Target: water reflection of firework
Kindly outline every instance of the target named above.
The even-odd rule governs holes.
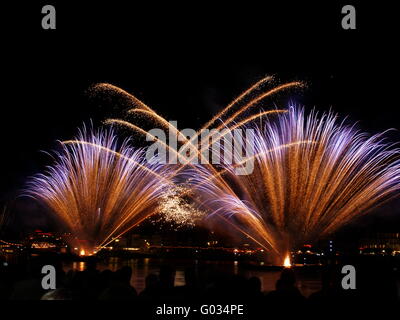
[[[287,254],[284,259],[283,266],[286,268],[290,268],[291,266],[290,256],[291,255]]]
[[[169,182],[164,176],[168,169],[159,165],[149,165],[144,158],[143,151],[131,149],[128,145],[128,141],[124,141],[119,148],[113,132],[101,131],[94,134],[88,134],[84,131],[80,133],[77,140],[67,141],[62,144],[62,151],[55,154],[55,164],[47,169],[47,173],[37,175],[29,182],[28,195],[40,200],[53,211],[60,220],[78,237],[88,242],[85,248],[80,248],[80,252],[88,253],[93,252],[95,248],[106,244],[114,238],[119,236],[155,212],[158,205],[158,199]]]
[[[0,212],[0,235],[3,231],[3,230],[7,224],[9,219],[9,214],[7,206],[4,206]]]

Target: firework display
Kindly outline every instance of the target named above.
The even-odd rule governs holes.
[[[120,119],[107,119],[104,124],[129,128],[137,134],[146,135],[163,146],[182,163],[173,165],[144,160],[144,150],[133,150],[126,141],[117,149],[115,133],[100,132],[94,135],[82,133],[77,141],[63,141],[63,151],[57,154],[57,163],[48,169],[47,174],[36,176],[30,183],[29,194],[43,201],[56,213],[75,234],[90,240],[91,246],[99,248],[149,216],[159,214],[156,220],[179,225],[193,225],[202,220],[225,226],[224,232],[244,234],[265,250],[274,263],[282,264],[291,249],[306,242],[315,240],[333,232],[354,218],[365,214],[393,196],[399,187],[400,171],[399,150],[384,141],[384,134],[369,136],[337,120],[337,115],[331,112],[318,115],[314,110],[308,116],[302,108],[264,110],[269,97],[286,89],[303,87],[298,81],[275,85],[272,77],[266,77],[252,86],[204,125],[194,136],[188,137],[149,107],[133,96],[123,90],[108,84],[100,84],[93,87],[93,92],[119,96],[130,108],[127,113],[135,118],[146,119],[173,133],[183,147],[172,146],[142,128],[137,124]],[[237,129],[252,129],[254,154],[237,160],[237,150],[230,149],[220,141]],[[202,160],[207,152],[229,154],[233,162],[221,161],[217,164],[209,162],[193,163],[194,156]],[[248,174],[238,175],[236,169],[251,161],[254,167]],[[205,129],[213,129],[205,137],[206,144],[199,144],[198,139]],[[194,154],[187,155],[188,149],[195,150]]]
[[[85,244],[78,244],[86,254],[91,253],[105,245],[134,226],[154,212],[158,199],[170,182],[164,178],[168,169],[159,165],[150,165],[145,161],[142,150],[136,150],[130,147],[128,141],[123,141],[119,146],[115,134],[111,131],[99,131],[92,134],[82,130],[76,140],[62,142],[62,150],[55,154],[56,163],[48,168],[46,173],[37,175],[30,180],[27,194],[41,201],[54,212],[64,225],[78,238],[85,240]]]
[[[251,127],[255,132],[255,154],[252,158],[255,162],[255,170],[249,175],[237,175],[234,171],[238,164],[222,164],[222,169],[210,164],[199,166],[191,166],[189,158],[186,165],[176,170],[175,174],[182,172],[199,196],[196,200],[208,214],[208,218],[218,217],[220,223],[229,225],[245,234],[282,261],[292,247],[308,241],[317,239],[336,230],[352,219],[368,212],[392,196],[399,186],[399,173],[398,150],[384,142],[382,134],[369,137],[353,128],[337,121],[337,116],[332,113],[317,115],[314,111],[307,117],[303,109],[273,110],[248,115],[249,109],[267,97],[283,89],[302,86],[301,82],[293,82],[265,89],[265,85],[271,82],[272,78],[268,77],[261,80],[242,94],[224,109],[204,125],[202,130],[211,126],[219,119],[223,119],[217,129],[225,128],[231,131],[237,128]],[[161,127],[168,127],[168,123],[152,110],[140,104],[129,112],[145,113],[160,123]],[[109,119],[107,123],[123,125],[142,133],[139,127],[121,120]],[[212,148],[214,143],[221,141],[221,135],[204,147],[195,146],[201,156],[205,148]],[[263,125],[253,125],[258,120],[262,119],[273,112],[276,122],[267,118]],[[198,135],[185,140],[187,145],[193,145]],[[241,119],[239,117],[247,112],[247,116]]]
[[[301,108],[290,108],[289,113],[279,114],[276,122],[268,122],[255,130],[255,165],[253,173],[249,175],[235,175],[234,165],[224,164],[221,171],[214,173],[204,167],[188,170],[188,178],[201,196],[201,205],[208,208],[210,218],[214,218],[240,231],[277,257],[278,261],[283,261],[289,251],[294,247],[317,239],[333,232],[354,218],[363,215],[394,195],[399,188],[400,171],[399,150],[384,142],[382,134],[369,136],[353,128],[338,122],[335,114],[331,113],[319,115],[313,111],[308,117]]]

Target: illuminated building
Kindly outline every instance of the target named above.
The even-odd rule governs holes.
[[[361,239],[360,244],[360,254],[379,254],[384,255],[389,254],[396,255],[400,254],[400,233],[377,233],[374,235]]]

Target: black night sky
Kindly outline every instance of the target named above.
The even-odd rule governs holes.
[[[48,220],[42,217],[43,211],[30,200],[15,199],[29,176],[40,171],[52,161],[41,150],[49,151],[57,147],[56,139],[71,139],[83,123],[89,123],[91,118],[97,126],[108,116],[122,117],[122,111],[109,103],[91,97],[86,93],[90,85],[100,82],[109,82],[134,94],[169,120],[177,120],[180,128],[188,127],[197,128],[242,91],[267,74],[273,74],[283,81],[300,79],[308,84],[306,89],[277,97],[275,102],[286,107],[290,102],[326,111],[330,108],[354,122],[359,121],[359,127],[367,132],[374,133],[390,128],[399,130],[398,63],[399,52],[393,8],[383,8],[378,12],[375,4],[352,2],[357,8],[357,30],[342,30],[340,24],[342,3],[298,4],[262,5],[250,2],[241,3],[227,2],[218,6],[213,2],[198,1],[182,4],[167,2],[161,4],[151,1],[141,4],[129,5],[122,1],[111,4],[52,1],[57,10],[57,30],[41,30],[41,4],[6,5],[3,11],[7,28],[3,27],[2,46],[2,105],[1,128],[2,146],[0,192],[0,203],[11,203],[16,216],[14,223],[18,228],[34,221],[37,226],[45,226]],[[395,201],[358,225],[369,228],[400,229],[399,201]],[[400,141],[400,134],[396,131],[389,137],[394,141]]]

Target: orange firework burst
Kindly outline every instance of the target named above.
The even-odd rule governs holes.
[[[263,127],[256,127],[255,144],[255,163],[253,172],[248,175],[235,175],[234,165],[222,164],[223,170],[216,174],[205,167],[186,170],[187,178],[200,196],[200,203],[210,211],[209,219],[214,218],[224,222],[243,233],[276,256],[276,263],[284,261],[286,253],[293,247],[333,232],[352,219],[368,212],[393,196],[400,186],[400,171],[399,150],[384,142],[381,134],[369,137],[365,134],[337,122],[336,115],[332,113],[324,114],[319,118],[315,112],[306,117],[302,109],[291,108],[288,113],[278,115],[275,123],[267,122]]]
[[[128,146],[128,141],[124,141],[118,148],[116,137],[112,131],[100,131],[96,133],[88,133],[84,130],[76,140],[62,142],[62,151],[55,154],[56,163],[48,168],[46,173],[37,175],[29,181],[28,195],[40,200],[51,209],[67,228],[78,238],[85,240],[87,244],[79,248],[80,255],[86,255],[92,253],[127,231],[157,211],[158,199],[170,182],[166,177],[168,170],[165,166],[148,164],[144,158],[143,150],[135,150]]]

